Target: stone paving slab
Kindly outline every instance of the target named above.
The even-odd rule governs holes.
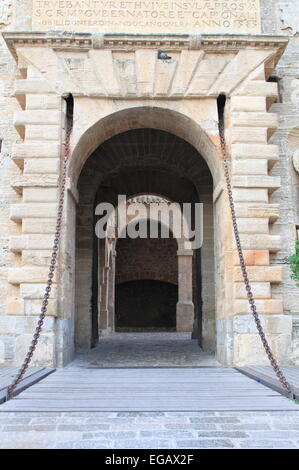
[[[299,408],[298,411],[272,412],[190,412],[186,413],[172,412],[139,412],[125,413],[121,412],[73,413],[59,413],[5,412],[0,414],[0,449],[134,449],[147,449],[222,448],[243,449],[248,448],[299,449]]]

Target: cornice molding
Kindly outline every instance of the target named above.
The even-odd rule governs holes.
[[[245,48],[270,49],[276,50],[276,60],[278,61],[287,46],[289,40],[288,36],[252,35],[222,34],[204,34],[200,35],[176,34],[127,34],[58,32],[54,31],[46,32],[37,32],[5,31],[2,34],[7,45],[13,56],[17,57],[16,49],[19,47],[48,47],[58,50],[80,50],[84,51],[92,49],[129,50],[134,50],[142,48],[164,48],[168,50],[180,50],[184,49],[197,50],[201,49],[207,52],[216,52],[220,53],[235,52]]]

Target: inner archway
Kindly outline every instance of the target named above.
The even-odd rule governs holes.
[[[204,350],[215,351],[214,261],[213,249],[213,186],[211,173],[204,159],[192,145],[173,134],[156,129],[147,128],[132,130],[118,134],[107,140],[92,154],[83,167],[78,183],[79,199],[77,218],[77,285],[82,294],[77,297],[77,312],[76,337],[78,350],[85,350],[97,344],[99,336],[117,330],[115,315],[117,284],[126,283],[139,279],[123,279],[122,283],[117,280],[117,270],[114,265],[117,261],[117,248],[116,259],[107,261],[105,255],[105,241],[95,239],[94,228],[96,223],[95,208],[103,201],[117,207],[119,194],[130,198],[137,194],[158,194],[181,206],[185,203],[203,203],[204,220],[203,237],[203,247],[194,251],[193,257],[183,248],[180,253],[182,273],[186,274],[191,260],[192,283],[191,302],[194,307],[194,321],[191,329],[181,330],[190,332]],[[154,281],[176,285],[177,281],[172,282],[166,279],[155,279],[148,275],[143,281]],[[182,308],[188,310],[191,306],[188,299],[182,299]],[[157,287],[157,296],[162,294],[163,289],[167,291],[165,284],[160,284],[160,294]],[[130,293],[135,290],[126,285],[123,290]],[[89,266],[89,270],[90,288],[85,274]],[[163,327],[156,324],[147,326],[154,328]],[[83,294],[83,285],[87,288]],[[166,327],[173,328],[172,324]]]
[[[115,295],[115,331],[176,331],[176,308],[178,300],[178,261],[177,257],[178,243],[170,230],[168,238],[162,238],[162,227],[157,222],[157,238],[150,237],[144,238],[118,238],[116,244]],[[146,233],[150,236],[150,226],[154,224],[153,219],[139,222],[147,224]],[[154,198],[148,197],[143,197],[147,201]]]

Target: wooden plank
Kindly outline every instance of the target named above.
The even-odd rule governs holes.
[[[236,367],[235,369],[245,375],[279,393],[284,396],[288,397],[289,393],[285,390],[273,371],[272,367],[268,366],[248,366],[244,367]],[[299,367],[293,366],[286,366],[288,367],[283,367],[283,371],[286,375],[287,380],[289,381],[293,388],[294,398],[299,401]],[[292,374],[290,374],[290,370],[292,370]]]
[[[6,368],[0,368],[0,390],[6,387],[12,382],[14,378],[17,374],[20,368],[16,367],[8,367]],[[29,367],[26,371],[24,375],[24,378],[29,377],[29,376],[38,372],[44,369],[45,368],[39,367]]]
[[[118,411],[219,411],[295,410],[299,412],[299,407],[291,401],[274,391],[269,389],[231,368],[186,368],[176,369],[172,368],[88,369],[70,367],[58,371],[26,390],[20,395],[1,406],[0,411],[67,411],[71,412]]]
[[[30,386],[35,384],[55,371],[55,369],[39,368],[29,368],[23,378],[20,382],[16,387],[12,396],[15,397]],[[7,390],[12,380],[10,374],[8,377],[9,379],[6,384],[6,386],[1,388],[0,393],[0,404],[6,402],[7,398]]]

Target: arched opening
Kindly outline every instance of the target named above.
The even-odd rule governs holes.
[[[157,274],[148,269],[147,274],[138,274],[139,278],[129,278],[129,260],[123,262],[123,276],[120,280],[118,252],[127,254],[132,241],[132,247],[136,240],[119,240],[114,248],[114,253],[109,262],[105,263],[105,241],[97,239],[93,232],[96,224],[95,208],[102,202],[107,202],[117,207],[119,194],[129,198],[137,194],[151,195],[157,194],[182,206],[186,203],[203,203],[204,222],[203,233],[203,246],[191,253],[183,249],[177,251],[176,261],[178,265],[178,252],[182,279],[189,279],[187,283],[192,283],[190,293],[182,280],[180,309],[182,318],[179,331],[188,331],[204,350],[215,351],[215,321],[213,231],[213,184],[211,172],[205,160],[193,146],[173,133],[151,128],[138,128],[117,134],[103,142],[91,155],[83,166],[78,182],[79,201],[77,213],[77,242],[76,283],[77,287],[76,324],[76,338],[77,350],[85,350],[96,345],[100,336],[119,329],[175,329],[173,312],[173,308],[178,288],[178,280],[169,280],[161,271]],[[143,304],[148,306],[147,321],[138,323],[136,319],[137,311]],[[146,264],[146,249],[144,240],[140,240],[140,251],[138,264]],[[129,321],[129,312],[125,315],[124,309],[131,310],[135,307],[135,324]],[[152,307],[146,301],[146,297],[152,291]],[[168,308],[168,321],[160,321],[163,316],[162,311],[166,313]],[[161,243],[160,249],[166,248],[166,240],[154,240]],[[153,304],[161,306],[155,318]],[[143,281],[144,288],[137,292],[139,281]],[[194,311],[194,318],[190,326],[190,310]],[[126,308],[121,300],[126,299]],[[183,289],[188,293],[185,299]],[[124,275],[127,267],[127,279]],[[184,321],[189,318],[185,326]]]
[[[176,331],[176,307],[178,300],[178,263],[177,256],[178,244],[171,231],[168,238],[163,238],[161,223],[156,223],[158,238],[129,238],[118,238],[115,248],[116,253],[115,276],[115,331]],[[147,220],[139,223],[147,223],[146,232],[150,235],[150,225],[155,222]]]

